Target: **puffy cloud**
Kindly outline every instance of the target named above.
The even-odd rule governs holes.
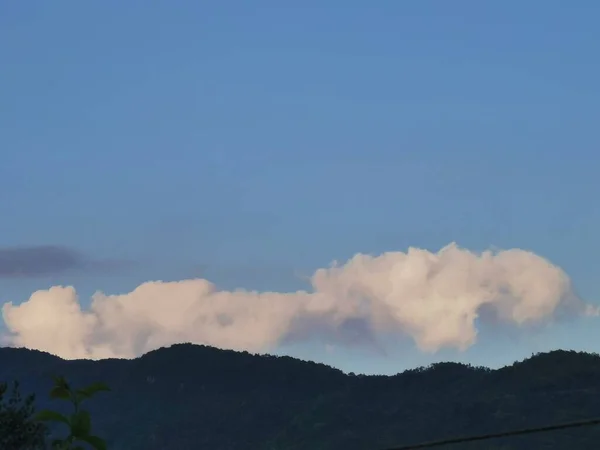
[[[451,244],[436,253],[411,247],[407,252],[390,252],[377,256],[358,254],[344,264],[317,270],[311,278],[312,290],[287,293],[219,290],[206,279],[193,279],[176,282],[146,282],[128,294],[116,295],[94,294],[89,311],[83,311],[73,287],[55,287],[35,293],[20,305],[4,304],[2,310],[12,344],[43,350],[68,358],[133,357],[155,348],[178,342],[202,343],[225,348],[268,351],[287,340],[299,340],[320,336],[337,345],[376,342],[381,336],[408,335],[422,351],[434,351],[444,348],[466,349],[476,342],[478,320],[483,309],[505,323],[522,326],[548,320],[560,311],[569,310],[582,314],[594,314],[595,310],[578,299],[573,292],[569,277],[559,268],[538,255],[517,249],[476,253]]]

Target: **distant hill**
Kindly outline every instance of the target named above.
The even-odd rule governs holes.
[[[261,356],[188,344],[180,344],[151,352],[135,360],[67,361],[42,352],[25,349],[0,348],[0,381],[20,380],[23,393],[36,392],[38,408],[50,406],[47,395],[52,375],[64,375],[77,386],[100,380],[110,385],[114,392],[99,395],[90,404],[96,432],[106,438],[111,450],[265,449],[315,450],[346,449],[377,449],[461,435],[493,432],[600,416],[600,355],[562,351],[536,355],[524,361],[496,370],[453,363],[441,363],[391,376],[373,376],[349,375],[328,366],[286,357]],[[461,445],[452,445],[440,449],[596,449],[600,447],[600,427],[591,427]]]

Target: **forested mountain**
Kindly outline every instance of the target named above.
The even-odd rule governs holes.
[[[84,385],[96,381],[106,382],[113,390],[95,398],[89,404],[96,433],[106,438],[109,450],[266,449],[315,450],[324,449],[377,449],[463,435],[502,431],[600,416],[600,355],[561,351],[538,355],[496,371],[453,363],[441,363],[391,376],[348,375],[325,365],[302,361],[287,357],[261,356],[187,344],[180,344],[151,352],[135,360],[67,361],[36,350],[0,348],[0,381],[19,379],[23,393],[36,393],[36,408],[57,407],[47,396],[54,375],[63,375],[75,385]],[[589,427],[443,447],[450,449],[596,449],[600,444],[600,427]]]

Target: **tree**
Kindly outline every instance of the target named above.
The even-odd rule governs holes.
[[[15,380],[9,393],[8,385],[5,383],[0,383],[0,448],[3,450],[40,450],[45,448],[45,443],[48,432],[47,427],[43,424],[36,421],[34,417],[35,407],[34,409],[35,396],[32,394],[23,399],[20,393],[19,383]]]
[[[54,377],[55,384],[50,392],[50,398],[69,401],[74,407],[73,413],[69,416],[64,415],[56,411],[50,410],[42,410],[36,416],[36,420],[44,422],[48,421],[53,422],[63,423],[68,426],[69,434],[63,439],[57,439],[52,442],[52,448],[59,450],[82,450],[85,448],[76,443],[86,443],[96,450],[106,450],[106,444],[103,439],[92,434],[91,418],[89,412],[81,408],[81,403],[85,400],[90,398],[97,392],[110,390],[104,383],[94,383],[85,388],[79,389],[72,389],[68,382],[62,377]]]

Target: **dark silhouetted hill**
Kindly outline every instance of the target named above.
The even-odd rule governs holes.
[[[97,396],[89,405],[97,433],[105,437],[111,450],[264,449],[316,450],[343,449],[376,449],[456,436],[500,431],[596,417],[600,417],[600,355],[562,351],[536,355],[524,361],[496,370],[453,363],[441,363],[391,376],[347,375],[328,366],[286,357],[261,356],[187,344],[180,344],[151,352],[135,360],[67,361],[37,350],[0,348],[0,381],[20,380],[23,393],[36,392],[38,408],[50,406],[46,393],[51,385],[51,375],[63,375],[78,386],[101,380],[110,385],[114,392]],[[444,447],[449,449],[595,449],[600,447],[600,427],[590,427],[469,444]]]

